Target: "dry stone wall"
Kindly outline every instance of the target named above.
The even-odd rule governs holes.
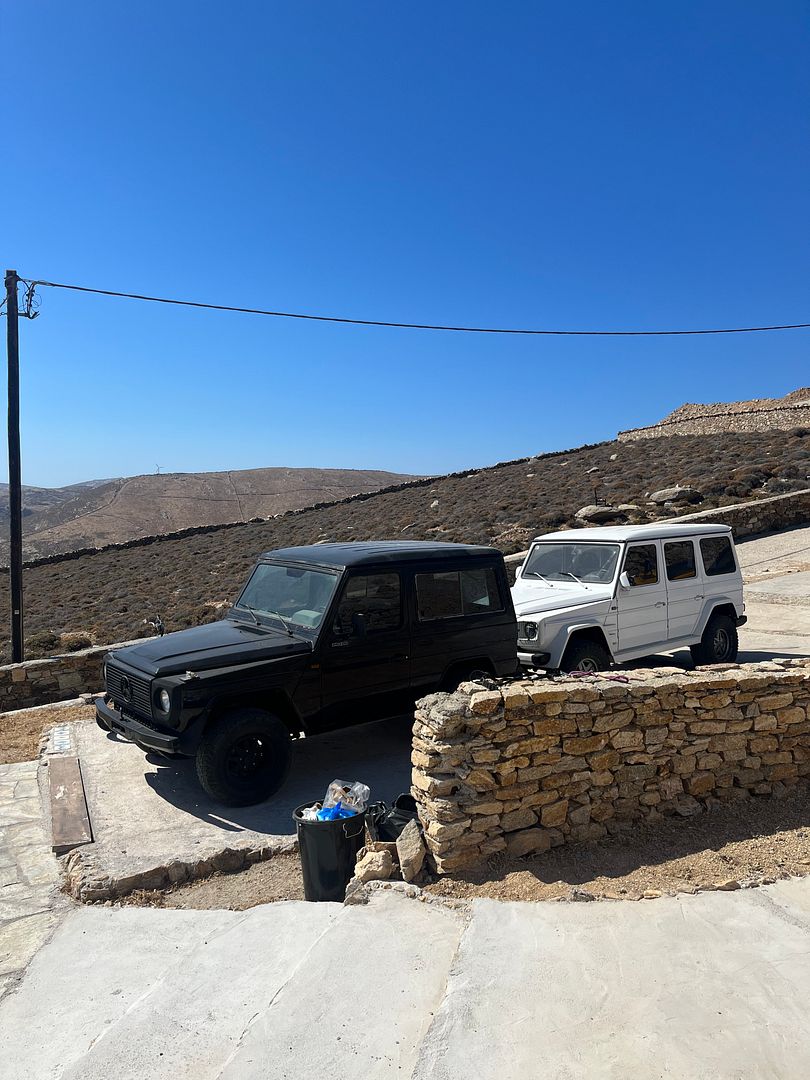
[[[97,692],[103,689],[102,664],[107,652],[136,642],[125,642],[112,645],[91,648],[51,658],[26,661],[22,663],[0,666],[0,712],[4,712],[76,698],[81,694]]]
[[[718,434],[729,432],[756,432],[768,430],[790,430],[804,426],[810,426],[810,388],[801,388],[780,399],[760,399],[731,403],[718,403],[709,405],[691,404],[684,405],[656,424],[617,433],[619,441],[628,441],[677,435],[695,435]]]
[[[629,672],[624,683],[600,677],[516,682],[495,690],[467,682],[454,694],[434,694],[417,703],[412,750],[413,788],[430,853],[440,874],[474,865],[501,851],[518,857],[563,844],[599,840],[640,819],[659,820],[665,815],[691,816],[713,802],[771,795],[810,776],[810,660],[796,659],[691,671]]]
[[[666,524],[685,523],[727,524],[731,526],[736,539],[771,531],[775,531],[806,524],[810,521],[810,488],[799,491],[770,497],[666,519]]]

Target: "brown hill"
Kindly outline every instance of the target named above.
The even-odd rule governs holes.
[[[24,493],[24,557],[28,559],[81,548],[99,547],[144,536],[169,533],[196,526],[265,518],[301,507],[338,500],[360,492],[370,492],[413,478],[376,470],[265,468],[225,472],[159,474],[90,482],[59,489],[25,488]],[[8,485],[0,488],[0,521],[8,518]],[[7,542],[0,543],[0,561],[7,563]]]
[[[328,540],[406,538],[494,543],[507,553],[520,550],[532,534],[575,523],[575,511],[597,498],[601,502],[635,504],[639,509],[625,512],[625,519],[634,524],[673,512],[648,500],[648,494],[678,484],[699,489],[706,508],[809,486],[810,438],[800,429],[795,433],[777,432],[676,437],[642,442],[611,442],[434,479],[332,505],[298,511],[265,522],[227,527],[71,557],[27,569],[25,576],[26,636],[52,634],[50,646],[42,635],[39,647],[46,651],[58,648],[53,635],[80,631],[101,644],[145,634],[144,618],[160,614],[170,630],[213,619],[234,596],[258,553],[279,546]],[[8,577],[0,577],[0,631],[4,645],[8,623]]]

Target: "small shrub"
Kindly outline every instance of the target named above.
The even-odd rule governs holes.
[[[30,635],[25,641],[25,656],[29,659],[36,659],[51,656],[58,652],[60,636],[52,631],[43,630]]]
[[[93,642],[89,634],[82,632],[67,632],[60,635],[59,642],[59,646],[61,651],[69,653],[76,652],[91,647]]]

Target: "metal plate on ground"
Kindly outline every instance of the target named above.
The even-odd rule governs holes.
[[[49,782],[52,831],[52,850],[57,855],[62,855],[78,846],[91,843],[93,839],[87,807],[79,760],[77,756],[54,756],[49,758]]]

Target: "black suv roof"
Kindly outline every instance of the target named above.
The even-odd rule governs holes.
[[[498,549],[484,546],[422,541],[370,541],[366,542],[332,543],[276,549],[265,553],[260,558],[310,563],[316,565],[342,569],[351,566],[378,564],[382,562],[400,562],[450,559],[460,555],[502,557],[502,553]]]

